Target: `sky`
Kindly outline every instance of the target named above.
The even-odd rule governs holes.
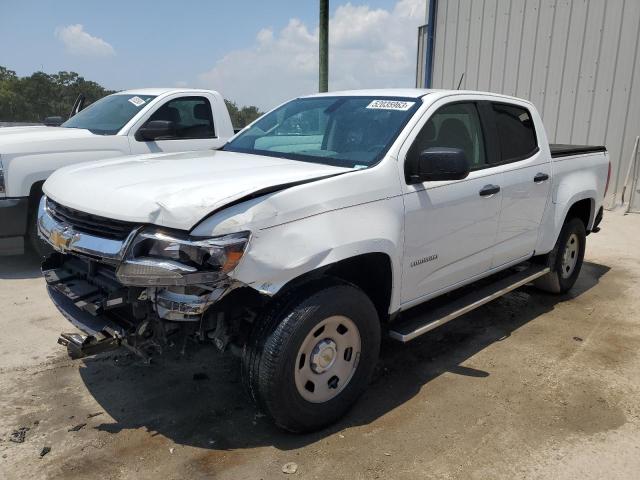
[[[99,2],[88,0],[0,0],[0,64],[24,76],[39,70],[52,73],[63,70],[74,71],[113,90],[147,87],[191,87],[215,89],[240,105],[255,105],[265,110],[295,96],[316,92],[318,84],[318,0],[245,0],[223,1],[112,0]],[[355,88],[412,87],[415,82],[417,27],[424,22],[426,0],[330,0],[330,31],[329,90],[338,90]]]

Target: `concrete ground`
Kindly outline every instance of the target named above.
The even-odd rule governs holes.
[[[639,478],[640,463],[640,215],[607,214],[600,234],[589,236],[585,266],[572,293],[558,298],[526,286],[405,346],[386,342],[372,386],[341,423],[313,435],[287,435],[271,425],[249,402],[239,383],[238,361],[203,350],[182,359],[145,367],[123,352],[81,361],[70,361],[55,339],[60,331],[73,331],[48,301],[36,259],[26,257],[0,259],[0,478],[105,479],[269,479],[286,477],[281,468],[288,461],[297,463],[297,478],[492,479],[608,479]],[[12,431],[27,426],[24,443],[8,441]],[[52,450],[40,459],[42,447]]]

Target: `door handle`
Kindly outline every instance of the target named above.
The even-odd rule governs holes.
[[[539,172],[534,177],[534,183],[540,183],[544,182],[549,179],[549,175],[545,173]]]
[[[490,184],[485,186],[480,190],[479,195],[483,197],[490,197],[494,195],[500,191],[500,186]]]

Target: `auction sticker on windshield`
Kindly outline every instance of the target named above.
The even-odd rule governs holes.
[[[370,109],[374,109],[395,110],[406,111],[410,109],[416,102],[401,101],[391,100],[374,100],[365,108]]]
[[[137,96],[134,97],[130,98],[128,101],[134,105],[134,106],[139,107],[142,105],[146,104],[145,100]]]

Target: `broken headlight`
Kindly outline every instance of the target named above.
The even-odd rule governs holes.
[[[127,256],[116,272],[118,278],[124,285],[149,286],[175,286],[211,283],[219,280],[236,267],[242,257],[250,236],[249,232],[242,232],[210,238],[197,238],[154,230],[144,230],[136,236],[128,250]]]

